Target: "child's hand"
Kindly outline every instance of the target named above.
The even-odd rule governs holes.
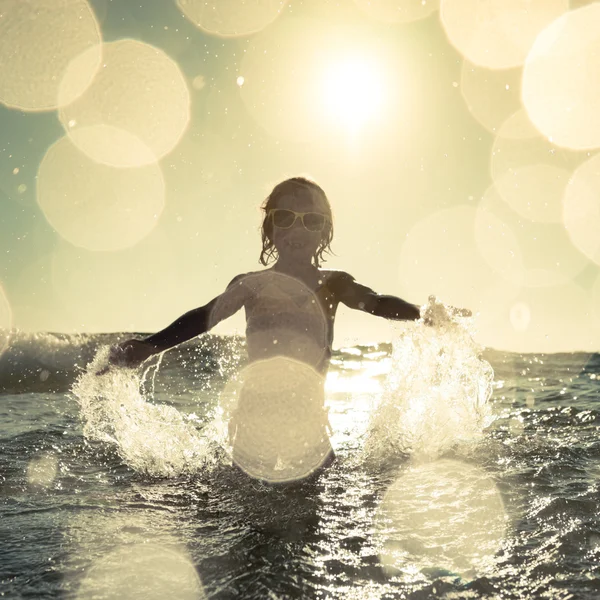
[[[441,302],[434,296],[430,296],[427,304],[422,311],[422,318],[425,324],[429,326],[435,326],[444,325],[453,322],[455,317],[468,317],[472,315],[472,312],[468,309],[457,308],[449,305],[446,305]]]
[[[132,339],[111,347],[109,353],[109,363],[121,367],[136,367],[157,351],[152,345],[141,340]]]

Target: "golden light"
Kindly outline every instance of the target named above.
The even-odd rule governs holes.
[[[434,571],[470,579],[481,575],[490,569],[504,539],[507,521],[501,496],[492,479],[481,469],[459,461],[444,459],[412,467],[395,481],[387,491],[376,515],[376,539],[380,547],[379,557],[387,573],[400,578],[413,578],[421,572]]]
[[[91,85],[82,96],[59,111],[60,121],[74,144],[94,161],[116,167],[135,167],[153,163],[167,154],[176,146],[186,129],[190,118],[190,94],[184,77],[178,65],[161,50],[145,43],[130,39],[123,39],[102,45],[102,67]],[[88,66],[91,49],[79,56],[69,67],[69,76]],[[70,76],[64,79],[61,89],[69,89]]]
[[[563,206],[563,218],[566,229],[574,245],[586,256],[600,266],[600,155],[597,154],[580,166],[574,173],[566,187]]]
[[[74,245],[93,250],[117,250],[134,245],[151,231],[157,223],[164,206],[164,183],[161,169],[156,163],[140,168],[121,169],[108,166],[95,162],[79,151],[67,137],[63,137],[48,149],[38,169],[37,201],[48,221],[60,235]]]
[[[287,4],[287,0],[274,0],[267,2],[263,0],[177,0],[177,5],[187,19],[204,32],[220,37],[242,37],[259,32],[272,22],[280,15]]]
[[[325,105],[329,118],[347,130],[354,132],[358,130],[368,121],[379,115],[382,109],[384,93],[383,84],[383,78],[377,63],[364,57],[348,57],[333,61],[325,67],[323,74],[323,96]]]
[[[52,0],[20,1],[2,1],[0,11],[0,102],[12,108],[28,111],[53,110],[76,99],[90,84],[100,64],[101,56],[99,44],[101,40],[99,27],[89,3],[84,0]],[[88,50],[88,59],[76,78],[71,78],[68,91],[59,98],[59,85],[72,60]]]
[[[522,65],[537,35],[555,19],[569,9],[569,0],[441,0],[440,11],[442,24],[450,41],[463,56],[471,62],[492,69],[506,69]]]
[[[568,12],[549,25],[537,38],[527,58],[523,74],[523,102],[531,120],[541,133],[558,146],[576,149],[590,149],[600,147],[600,115],[598,108],[600,101],[600,82],[595,74],[600,70],[600,4],[594,3],[579,9]]]

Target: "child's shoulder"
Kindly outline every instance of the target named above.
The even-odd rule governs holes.
[[[270,268],[240,274],[234,277],[228,285],[228,289],[239,287],[243,287],[249,290],[256,291],[267,285],[273,284],[273,278],[281,279],[282,278],[286,279],[289,277],[271,269]],[[355,282],[355,278],[345,271],[333,269],[319,269],[319,278],[317,288],[327,287],[334,292],[342,291]]]
[[[320,273],[322,278],[323,284],[330,286],[334,285],[337,286],[341,286],[349,284],[354,282],[354,278],[350,274],[346,272],[341,270],[329,269],[320,269]]]

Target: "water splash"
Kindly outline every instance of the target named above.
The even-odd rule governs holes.
[[[391,369],[386,389],[372,415],[365,444],[366,457],[380,462],[392,458],[409,455],[416,460],[433,460],[462,444],[472,444],[480,438],[483,431],[493,420],[489,399],[492,393],[493,371],[489,363],[480,356],[480,348],[473,339],[473,319],[458,316],[432,297],[421,312],[422,320],[409,324],[393,345]]]
[[[200,432],[194,421],[196,415],[184,415],[172,406],[151,404],[139,390],[143,377],[134,369],[110,368],[101,375],[96,375],[107,368],[109,347],[104,345],[98,352],[83,374],[75,382],[72,391],[80,406],[84,434],[86,438],[114,444],[123,460],[136,471],[156,476],[174,477],[185,474],[193,474],[217,465],[216,436],[212,432],[210,425]]]

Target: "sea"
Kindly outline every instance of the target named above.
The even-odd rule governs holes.
[[[205,335],[150,360],[137,369],[107,368],[108,346],[132,336],[128,333],[75,335],[13,331],[0,359],[0,594],[3,598],[334,599],[595,599],[600,597],[600,353],[519,354],[478,347],[467,318],[435,328],[417,322],[397,327],[390,342],[336,348],[325,384],[335,462],[301,479],[279,484],[252,478],[234,465],[227,439],[226,402],[247,366],[244,337]]]

